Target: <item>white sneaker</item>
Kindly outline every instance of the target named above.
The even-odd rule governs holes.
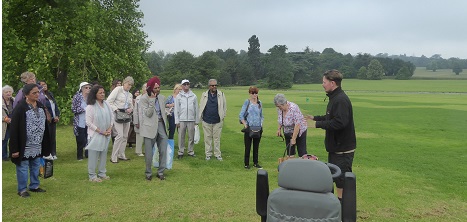
[[[43,159],[50,160],[54,160],[53,156],[51,154],[48,156],[43,156]]]
[[[216,157],[218,159],[216,160],[223,161],[222,157],[220,156]]]
[[[56,155],[54,155],[53,158],[53,160],[57,160],[58,159]]]
[[[144,154],[140,153],[141,154],[137,154],[137,156],[142,157],[144,157]]]
[[[212,158],[210,156],[205,156],[207,157],[204,159],[209,160]]]

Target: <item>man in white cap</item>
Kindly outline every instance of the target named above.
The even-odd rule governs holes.
[[[174,101],[175,105],[174,110],[175,123],[178,129],[179,135],[178,140],[179,146],[178,155],[178,159],[183,158],[185,149],[185,135],[188,130],[188,156],[195,157],[194,149],[194,145],[195,125],[198,125],[199,121],[198,116],[198,106],[197,97],[190,89],[190,84],[189,80],[185,79],[181,81],[182,90]]]

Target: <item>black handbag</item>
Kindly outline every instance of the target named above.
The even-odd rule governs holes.
[[[45,179],[53,176],[53,160],[49,160],[41,158],[40,161],[40,175]]]
[[[262,127],[260,126],[250,126],[249,129],[249,137],[252,138],[260,138],[261,136]]]
[[[121,111],[120,109],[115,111],[115,122],[120,123],[127,123],[131,121],[132,117],[131,115],[124,111]]]

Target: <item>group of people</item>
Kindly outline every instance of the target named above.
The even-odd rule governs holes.
[[[286,97],[282,94],[277,94],[274,98],[274,103],[277,108],[277,116],[278,126],[276,134],[281,137],[285,137],[286,151],[288,157],[294,157],[296,149],[299,157],[308,158],[306,138],[308,128],[320,128],[325,130],[325,147],[328,153],[328,162],[336,165],[341,169],[342,175],[336,180],[337,194],[340,201],[342,198],[345,172],[352,172],[352,167],[356,145],[356,139],[353,115],[353,108],[350,100],[341,87],[343,76],[338,70],[328,70],[323,74],[322,85],[329,100],[325,115],[317,116],[302,114],[297,104],[287,101]],[[253,167],[262,168],[258,163],[258,153],[262,132],[262,127],[264,120],[261,101],[258,98],[259,89],[253,86],[249,88],[249,97],[244,103],[239,115],[239,121],[245,126],[242,130],[244,133],[245,155],[244,159],[245,169],[250,169],[249,160],[251,143],[253,143]],[[253,128],[259,129],[259,133],[251,133]]]
[[[82,161],[83,155],[88,158],[88,174],[90,182],[98,182],[111,179],[106,173],[107,148],[111,139],[114,140],[110,160],[111,164],[129,160],[126,156],[125,152],[131,125],[135,136],[135,151],[138,156],[145,156],[146,167],[145,172],[146,180],[152,180],[153,148],[157,144],[160,159],[156,177],[165,180],[167,145],[173,142],[176,129],[178,129],[178,148],[177,159],[183,159],[186,152],[188,157],[195,157],[194,142],[196,129],[201,121],[204,134],[205,159],[209,160],[213,157],[220,161],[224,160],[220,148],[220,141],[223,124],[227,109],[226,97],[222,91],[218,90],[217,80],[213,79],[208,80],[209,89],[202,93],[199,104],[197,96],[191,91],[189,80],[185,79],[173,87],[173,94],[166,97],[160,94],[161,81],[156,75],[148,80],[140,90],[129,92],[135,81],[129,76],[120,82],[116,82],[107,98],[105,90],[103,86],[86,82],[81,83],[78,91],[73,98],[72,109],[74,116],[73,124],[77,145],[77,159]],[[33,192],[46,192],[39,187],[39,156],[56,158],[55,141],[55,126],[59,119],[60,112],[52,94],[47,91],[47,85],[43,80],[37,84],[31,73],[27,72],[21,79],[26,85],[17,94],[16,99],[12,98],[13,89],[9,86],[3,86],[3,159],[7,158],[5,141],[10,137],[10,157],[17,167],[18,193],[21,197],[28,197],[27,186],[28,168],[31,172],[29,190]],[[277,94],[274,98],[274,103],[277,108],[278,120],[277,136],[284,136],[288,156],[295,156],[295,148],[301,158],[307,155],[306,138],[308,128],[321,128],[326,130],[325,146],[329,153],[328,161],[340,167],[343,173],[351,172],[356,143],[352,106],[350,100],[341,87],[343,76],[338,70],[329,70],[323,74],[323,87],[329,99],[326,115],[321,116],[303,115],[298,105],[287,100],[283,94]],[[245,152],[244,157],[244,168],[250,170],[250,151],[253,144],[253,167],[261,168],[258,158],[259,145],[262,137],[264,119],[262,102],[258,98],[259,89],[253,85],[249,90],[249,98],[245,100],[239,114],[239,120],[243,127]],[[336,182],[338,197],[342,198],[343,177]],[[188,146],[185,153],[185,139],[188,133]],[[14,104],[19,104],[17,109]]]

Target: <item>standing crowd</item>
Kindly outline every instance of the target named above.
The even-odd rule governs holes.
[[[204,154],[207,161],[213,158],[223,162],[220,142],[224,121],[227,111],[227,104],[224,92],[218,90],[217,79],[209,79],[208,84],[209,89],[203,93],[199,99],[190,88],[190,81],[186,79],[175,85],[172,94],[167,97],[160,94],[161,82],[157,76],[150,78],[141,89],[130,91],[135,84],[134,79],[129,75],[123,81],[117,80],[113,81],[110,92],[106,92],[102,85],[82,82],[72,100],[73,124],[73,131],[76,138],[77,160],[88,159],[88,176],[90,182],[100,182],[111,179],[106,173],[106,164],[109,142],[113,141],[110,162],[114,164],[131,160],[125,154],[127,144],[134,149],[136,156],[145,157],[145,180],[152,180],[154,161],[158,161],[156,177],[161,180],[166,180],[165,171],[173,158],[174,141],[175,131],[178,131],[178,146],[177,159],[183,159],[186,153],[188,158],[195,157],[195,134],[199,133],[200,122],[204,133]],[[34,73],[26,72],[21,75],[21,80],[25,85],[12,98],[13,88],[7,85],[3,87],[2,124],[3,151],[2,155],[4,162],[10,159],[16,166],[18,186],[18,196],[29,197],[28,189],[32,192],[45,192],[40,186],[39,175],[40,158],[52,160],[57,159],[56,140],[56,125],[60,118],[60,110],[52,93],[48,91],[47,82],[37,81]],[[329,154],[328,161],[340,167],[343,173],[351,172],[356,143],[352,106],[350,100],[341,88],[342,74],[336,70],[329,70],[323,74],[323,87],[329,98],[326,114],[322,116],[303,115],[297,104],[287,100],[284,94],[277,94],[274,98],[274,103],[277,108],[277,136],[284,137],[287,157],[292,158],[297,151],[299,157],[305,158],[308,154],[306,140],[308,128],[321,128],[326,130],[325,147]],[[261,169],[259,162],[259,147],[262,136],[264,119],[263,105],[258,96],[260,90],[252,85],[248,90],[249,96],[244,102],[238,117],[243,126],[244,140],[244,169],[250,169],[250,152],[253,145],[253,167]],[[343,178],[336,181],[338,197],[342,197]],[[159,159],[153,160],[154,152],[157,152]],[[188,136],[187,147],[184,138]],[[9,156],[7,149],[8,139],[9,143]],[[28,187],[28,171],[30,183]]]

